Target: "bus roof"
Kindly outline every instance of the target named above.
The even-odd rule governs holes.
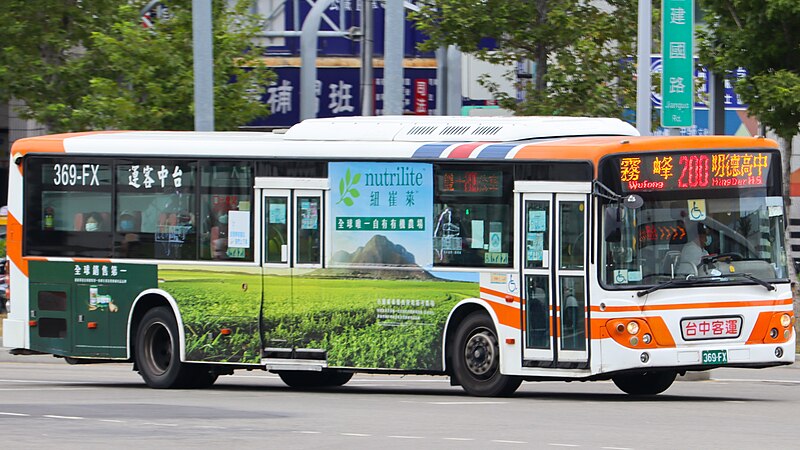
[[[702,136],[684,137],[662,136],[642,137],[628,124],[616,119],[545,117],[455,117],[377,116],[306,120],[286,131],[268,133],[250,132],[128,131],[112,131],[60,134],[22,139],[15,142],[12,149],[13,157],[30,153],[54,152],[67,154],[196,157],[262,158],[391,159],[465,159],[498,160],[508,159],[565,161],[576,160],[597,162],[606,154],[677,150],[778,148],[778,144],[770,139],[732,136]]]

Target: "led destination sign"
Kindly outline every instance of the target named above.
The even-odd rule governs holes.
[[[619,158],[619,178],[624,192],[685,190],[692,189],[711,189],[731,187],[766,187],[771,161],[770,153],[754,152],[717,152],[684,154],[678,153],[635,156],[624,156]]]
[[[441,174],[440,193],[455,194],[471,196],[488,196],[497,197],[502,196],[503,190],[503,175],[502,171],[445,171]]]

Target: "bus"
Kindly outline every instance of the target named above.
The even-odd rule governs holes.
[[[509,396],[525,381],[613,381],[625,394],[654,395],[667,390],[679,374],[722,367],[762,368],[793,363],[795,350],[794,314],[784,237],[781,156],[776,142],[767,139],[724,136],[640,136],[632,126],[618,119],[554,117],[380,117],[312,119],[270,133],[224,132],[109,131],[51,135],[15,141],[11,154],[8,238],[10,314],[3,322],[3,344],[15,354],[51,354],[73,363],[129,362],[151,388],[204,388],[239,369],[270,371],[294,388],[330,388],[346,384],[355,373],[442,375],[474,396]]]

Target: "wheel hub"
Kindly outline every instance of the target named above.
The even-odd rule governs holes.
[[[480,377],[484,377],[492,374],[497,365],[496,341],[490,333],[484,331],[475,334],[469,338],[465,347],[465,358],[467,367],[470,372],[476,376]]]

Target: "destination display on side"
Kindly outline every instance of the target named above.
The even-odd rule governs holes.
[[[765,187],[772,162],[771,153],[755,151],[720,151],[711,153],[684,153],[650,154],[638,156],[622,156],[617,159],[619,170],[619,179],[624,192],[642,192],[725,188],[734,187]]]

